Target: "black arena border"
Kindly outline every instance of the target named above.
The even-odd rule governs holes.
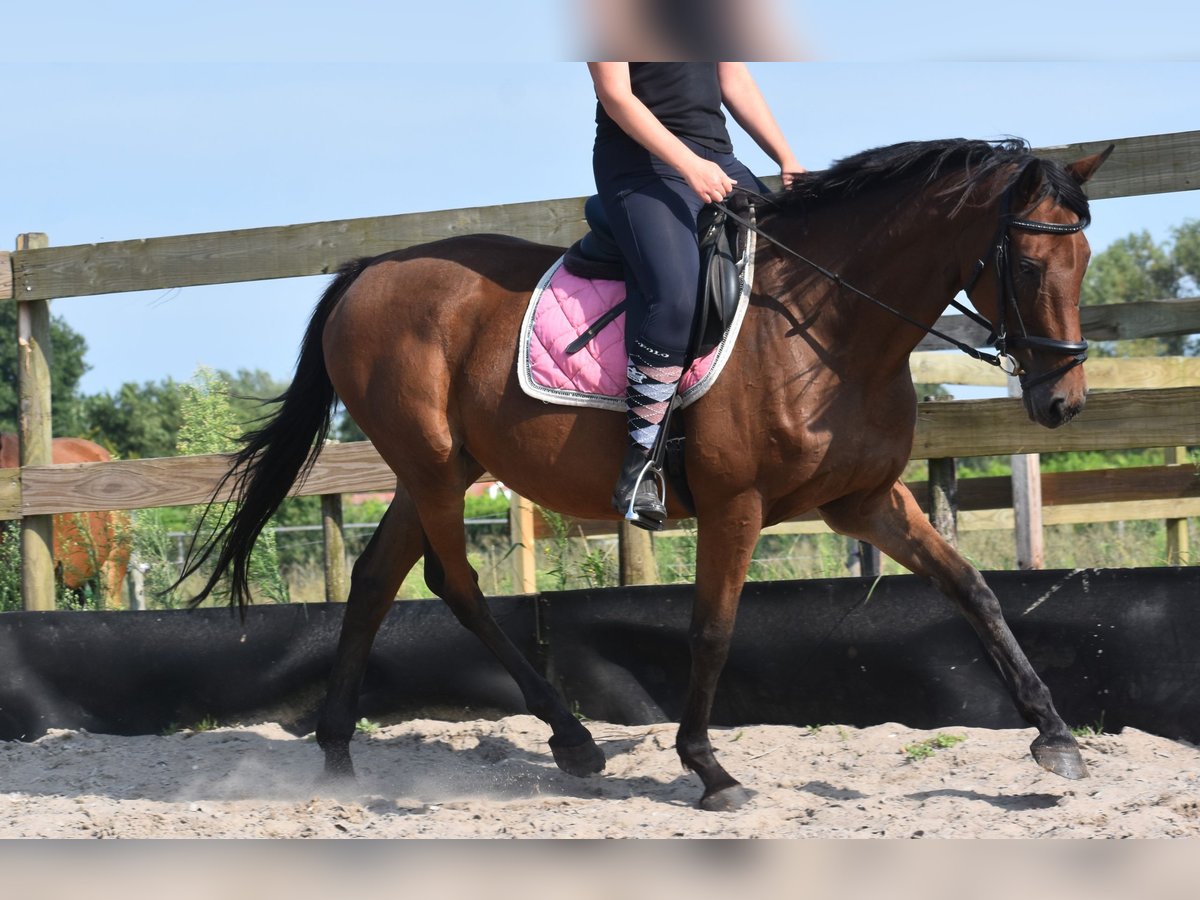
[[[343,604],[254,607],[243,622],[228,610],[85,613],[12,613],[0,615],[0,740],[32,740],[54,728],[117,734],[156,734],[209,719],[225,724],[272,720],[299,734],[313,729],[344,608]],[[956,609],[921,578],[899,577],[751,583],[744,590],[733,646],[715,703],[713,724],[869,725],[894,721],[917,729],[958,725],[1003,728],[1024,726],[972,632]],[[1007,619],[1069,725],[1130,726],[1165,737],[1200,743],[1200,571],[1191,567],[986,573],[986,579],[1001,601]],[[678,720],[687,678],[690,585],[606,589],[490,599],[499,624],[562,690],[572,708],[590,718],[631,725]],[[509,677],[439,601],[397,602],[380,629],[364,684],[359,715],[382,721],[413,717],[471,719],[524,712],[521,697]]]

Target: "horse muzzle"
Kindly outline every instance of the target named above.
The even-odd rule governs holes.
[[[1083,410],[1086,403],[1087,389],[1086,382],[1081,369],[1076,368],[1054,381],[1044,381],[1039,384],[1025,387],[1022,393],[1025,409],[1031,420],[1045,428],[1057,428],[1068,423]]]

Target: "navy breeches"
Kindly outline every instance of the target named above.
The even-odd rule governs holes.
[[[593,166],[600,199],[624,260],[629,296],[626,312],[626,348],[631,350],[639,342],[680,359],[686,352],[696,308],[699,274],[699,251],[695,220],[704,203],[675,170],[629,139],[607,141],[595,147]],[[686,140],[689,147],[704,158],[717,163],[740,186],[763,191],[762,183],[732,154],[719,153]]]

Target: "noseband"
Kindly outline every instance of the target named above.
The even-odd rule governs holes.
[[[962,290],[969,297],[990,260],[995,260],[1000,302],[999,321],[996,326],[976,312],[953,300],[949,304],[989,331],[988,343],[996,350],[995,354],[982,351],[920,322],[844,280],[841,275],[824,267],[764,232],[752,221],[738,215],[722,202],[712,204],[723,211],[729,219],[753,231],[760,237],[813,268],[834,283],[883,309],[908,324],[939,338],[974,358],[998,367],[1007,374],[1018,376],[1024,391],[1058,377],[1087,360],[1088,341],[1065,341],[1028,335],[1020,315],[1010,261],[1010,233],[1013,228],[1038,233],[1069,235],[1080,231],[1086,226],[1084,221],[1062,224],[1021,218],[1010,212],[1012,196],[1017,180],[1006,189],[1002,199],[1003,208],[995,235],[985,256],[977,261],[973,272]],[[1059,367],[1031,379],[1007,351],[1020,348],[1070,355],[1071,360]],[[1021,328],[1021,335],[1008,335],[1007,321],[1010,308],[1015,313]],[[772,199],[740,186],[733,189],[767,205],[775,205]]]
[[[1023,391],[1059,377],[1087,360],[1088,341],[1066,341],[1027,335],[1018,305],[1010,257],[1011,230],[1015,228],[1029,232],[1062,235],[1075,234],[1083,229],[1084,221],[1062,224],[1020,218],[1010,212],[1012,189],[1011,185],[1003,197],[1004,210],[986,256],[978,260],[963,292],[973,301],[971,293],[990,260],[994,260],[998,286],[999,312],[995,326],[977,313],[952,300],[952,305],[970,318],[989,330],[989,342],[997,352],[994,363],[1009,374],[1018,375]],[[1031,379],[1007,351],[1021,348],[1072,356],[1067,363]],[[1022,332],[1018,335],[1008,335],[1007,324],[1010,309],[1015,314]]]

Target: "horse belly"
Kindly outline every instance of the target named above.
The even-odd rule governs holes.
[[[624,417],[616,412],[555,406],[525,396],[517,382],[514,370],[497,394],[484,398],[471,410],[463,410],[467,451],[491,474],[522,496],[564,514],[586,518],[615,517],[610,500],[627,439]]]

